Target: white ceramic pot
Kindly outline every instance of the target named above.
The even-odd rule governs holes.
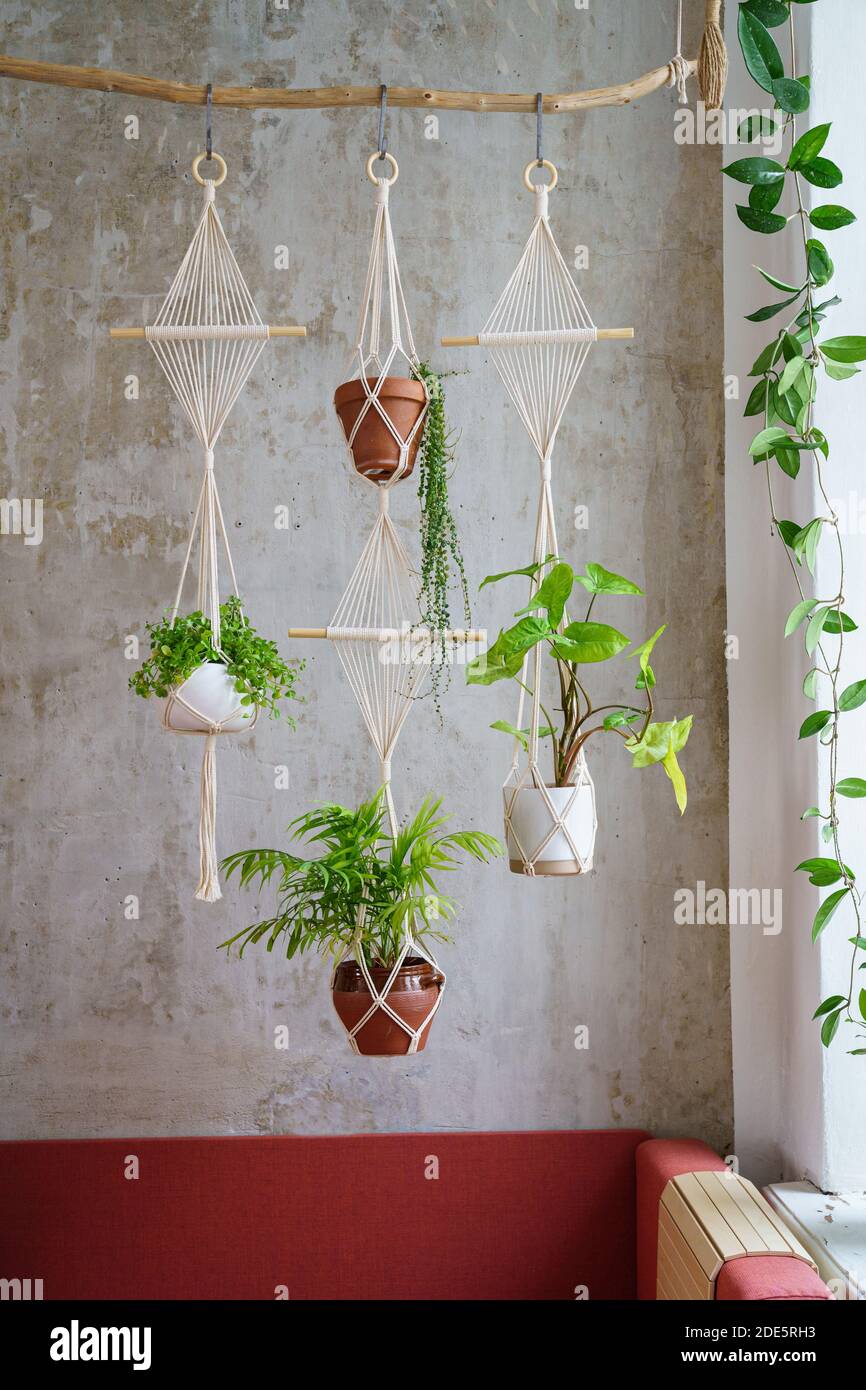
[[[572,875],[590,871],[597,827],[594,787],[586,772],[579,786],[563,787],[547,786],[547,792],[559,818],[563,818],[580,859],[576,857],[562,828],[556,828],[542,850],[536,853],[551,830],[553,818],[541,791],[531,784],[520,787],[515,793],[514,787],[505,787],[504,794],[506,813],[510,810],[510,825],[506,821],[506,838],[510,869],[517,873],[527,872],[526,861],[532,861],[536,875]]]
[[[251,728],[257,711],[254,705],[240,706],[241,697],[236,688],[234,680],[223,663],[207,663],[198,667],[175,691],[175,698],[167,702],[169,727],[175,730],[208,733],[210,725],[219,724],[224,732],[237,732]]]

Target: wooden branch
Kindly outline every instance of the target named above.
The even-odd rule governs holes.
[[[607,329],[601,328],[597,329],[597,337],[598,341],[607,340],[629,340],[634,338],[635,332],[633,327]],[[479,335],[470,335],[466,336],[446,336],[440,338],[440,345],[444,347],[476,347],[480,345]],[[515,333],[515,338],[526,336],[521,333]]]
[[[109,330],[110,337],[115,340],[126,341],[140,341],[145,339],[146,331],[144,327],[114,327]],[[302,338],[307,336],[307,328],[303,326],[279,326],[269,325],[267,335],[271,338]],[[207,337],[207,324],[197,331],[202,335],[199,339],[192,335],[191,340],[202,340]]]
[[[430,630],[425,625],[403,629],[393,628],[369,629],[365,628],[292,627],[288,628],[288,637],[293,640],[304,639],[347,641],[366,640],[386,644],[399,641],[409,644],[419,644],[424,641],[440,638],[450,642],[470,644],[487,641],[487,630],[454,629]]]
[[[0,54],[0,76],[70,88],[122,93],[132,96],[187,105],[206,105],[206,84],[192,84],[163,80],[114,70],[31,61]],[[212,105],[242,109],[305,109],[377,107],[380,100],[380,87],[337,87],[302,89],[213,86]],[[465,92],[396,86],[388,88],[388,106],[404,108],[535,113],[536,94]],[[578,92],[543,96],[543,111],[548,114],[558,114],[600,107],[623,106],[670,84],[671,68],[667,63],[630,82]],[[689,61],[690,74],[697,70],[697,60]]]

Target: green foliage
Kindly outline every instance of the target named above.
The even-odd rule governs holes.
[[[427,798],[412,821],[394,834],[386,826],[388,810],[383,790],[354,810],[330,802],[295,819],[288,828],[293,837],[322,848],[315,859],[277,849],[250,849],[229,855],[220,864],[228,879],[237,871],[242,886],[256,885],[260,891],[274,881],[279,896],[275,915],[251,925],[221,944],[221,950],[240,942],[239,952],[265,938],[269,952],[279,943],[288,959],[309,950],[336,956],[354,939],[360,908],[365,910],[359,939],[367,965],[393,966],[403,943],[406,925],[410,924],[416,939],[450,940],[443,927],[455,916],[456,902],[437,887],[437,877],[460,866],[462,855],[484,863],[503,852],[498,839],[479,831],[441,832],[449,817],[440,813],[441,801]]]
[[[832,133],[828,122],[798,134],[796,116],[809,106],[810,77],[787,73],[774,31],[784,38],[787,25],[792,47],[796,7],[816,0],[746,0],[738,6],[738,38],[745,66],[760,88],[775,98],[775,120],[791,141],[786,165],[759,156],[734,160],[722,172],[739,183],[750,185],[749,205],[736,208],[743,223],[760,234],[775,235],[786,230],[801,241],[803,262],[800,284],[786,284],[758,267],[761,278],[787,297],[746,315],[751,322],[763,322],[784,312],[787,322],[759,354],[750,373],[758,379],[749,396],[744,414],[764,421],[749,449],[753,462],[763,467],[774,528],[788,554],[799,597],[786,622],[785,637],[801,630],[811,666],[802,684],[805,698],[816,700],[820,686],[826,690],[825,708],[810,712],[800,725],[799,739],[817,738],[828,751],[829,791],[827,807],[810,807],[803,817],[822,821],[822,839],[834,853],[799,864],[815,887],[843,884],[818,907],[811,934],[815,941],[843,903],[856,923],[847,993],[829,996],[816,1011],[823,1044],[829,1047],[843,1018],[865,1038],[866,1013],[854,1014],[857,955],[866,950],[860,901],[852,873],[841,857],[839,797],[866,797],[866,778],[837,776],[841,717],[866,702],[866,678],[840,688],[845,634],[858,626],[842,606],[845,583],[845,556],[838,518],[831,513],[824,470],[831,446],[814,422],[820,369],[833,381],[846,381],[860,372],[857,364],[866,360],[866,334],[821,338],[828,311],[842,303],[838,295],[818,301],[817,293],[835,277],[834,263],[823,241],[809,235],[808,226],[831,233],[855,222],[855,215],[841,203],[826,203],[806,208],[803,185],[833,190],[843,182],[843,172],[824,152]],[[809,496],[815,489],[827,504],[826,513],[801,524],[777,517],[774,496],[774,466],[791,479],[806,473]],[[804,586],[816,570],[819,546],[827,539],[838,556],[838,592],[821,599],[808,595]],[[739,139],[750,141],[765,133],[765,121],[743,123]],[[789,216],[774,211],[786,193],[793,210]],[[866,1047],[852,1048],[854,1055],[866,1055]]]
[[[463,559],[457,527],[451,510],[448,493],[448,481],[454,465],[455,440],[447,425],[444,394],[441,379],[426,363],[421,363],[415,373],[426,384],[430,397],[419,453],[419,499],[421,511],[421,587],[419,597],[422,624],[439,634],[452,626],[448,591],[456,580],[461,592],[465,628],[471,628],[471,613]],[[450,680],[447,641],[440,636],[434,641],[431,682],[435,706],[441,718],[440,699],[443,671]]]
[[[151,645],[151,654],[130,678],[129,687],[140,696],[166,698],[171,687],[181,684],[202,664],[224,660],[241,698],[241,705],[255,705],[275,718],[280,716],[279,700],[298,698],[295,689],[296,678],[304,663],[290,665],[281,658],[275,643],[259,636],[244,615],[240,599],[232,595],[220,608],[220,652],[214,647],[210,619],[199,612],[178,616],[173,624],[167,615],[158,623],[146,625]],[[289,724],[294,728],[294,721],[286,715]]]
[[[639,586],[597,563],[588,563],[582,576],[552,555],[546,561],[485,577],[481,587],[517,576],[529,577],[534,586],[529,603],[515,613],[518,622],[500,634],[489,650],[467,666],[467,683],[486,686],[504,679],[524,680],[523,667],[528,654],[541,644],[549,660],[541,665],[554,673],[560,694],[559,719],[553,718],[542,703],[546,723],[539,728],[539,737],[552,739],[554,783],[559,787],[570,785],[581,749],[594,734],[613,732],[623,739],[636,768],[660,763],[670,778],[681,814],[686,807],[686,784],[676,756],[688,740],[692,718],[664,723],[652,723],[654,675],[648,659],[663,627],[629,654],[639,662],[635,689],[644,692],[644,705],[593,705],[581,667],[611,660],[628,648],[631,639],[609,624],[589,620],[597,596],[642,596]],[[591,596],[583,621],[568,622],[566,607],[578,584]],[[490,727],[509,734],[527,748],[529,731],[498,719]],[[639,733],[630,726],[640,724]]]

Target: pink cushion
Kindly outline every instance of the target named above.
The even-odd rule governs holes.
[[[827,1286],[808,1264],[798,1259],[782,1256],[755,1256],[734,1259],[726,1262],[718,1276],[716,1292],[716,1301],[813,1300],[828,1300],[833,1296]]]
[[[291,1300],[512,1299],[574,1300],[576,1287],[586,1285],[593,1300],[634,1298],[635,1151],[643,1132],[621,1131],[402,1134],[322,1137],[281,1136],[0,1143],[0,1273],[7,1278],[41,1277],[45,1299],[274,1299],[277,1285],[287,1285]],[[124,1178],[125,1155],[138,1155],[141,1171],[135,1181]],[[438,1177],[425,1177],[436,1159]]]

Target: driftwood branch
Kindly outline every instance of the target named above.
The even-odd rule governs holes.
[[[0,76],[63,87],[121,93],[136,97],[187,105],[206,105],[206,84],[187,84],[113,70],[31,61],[0,54]],[[380,87],[350,86],[300,89],[213,86],[212,105],[240,109],[307,109],[373,107],[379,105]],[[469,92],[397,86],[388,88],[388,106],[421,109],[462,110],[480,112],[536,112],[536,94]],[[626,83],[579,92],[543,95],[543,111],[549,114],[566,113],[599,107],[624,106],[671,83],[671,66],[666,64]],[[690,72],[696,71],[697,59],[689,62]]]

